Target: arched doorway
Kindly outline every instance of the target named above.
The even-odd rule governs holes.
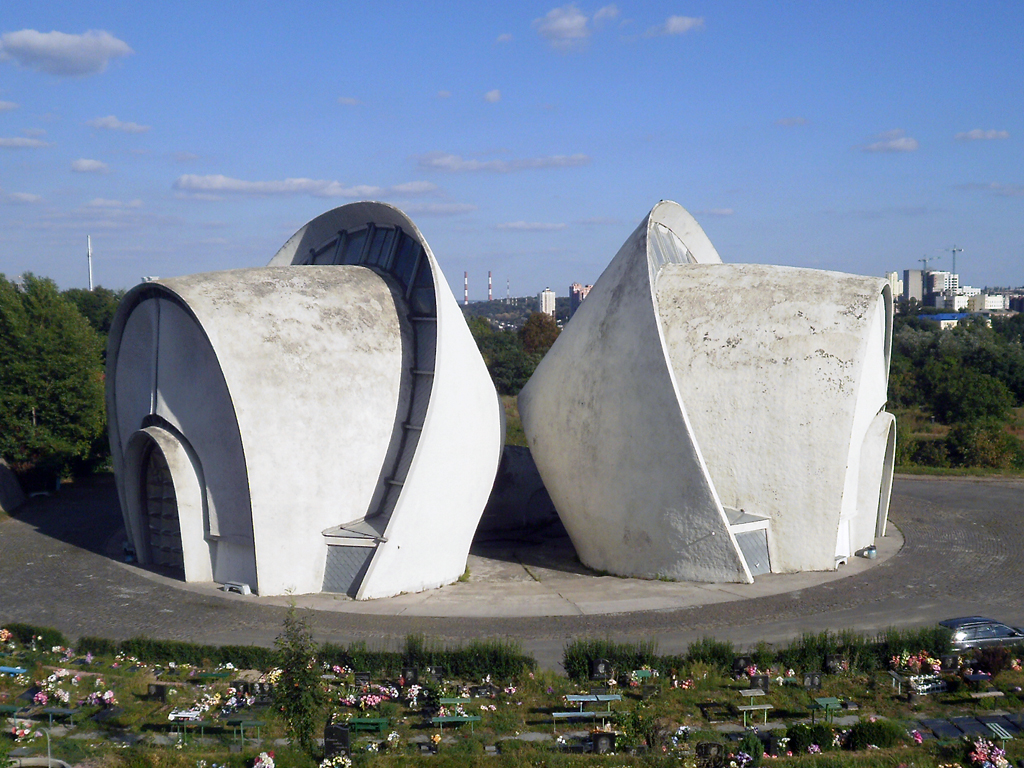
[[[148,563],[170,569],[183,579],[185,575],[181,534],[177,501],[171,472],[163,452],[155,441],[150,440],[141,466],[140,497],[144,529],[148,551]]]

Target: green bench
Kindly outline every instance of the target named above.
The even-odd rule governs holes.
[[[472,733],[473,729],[473,724],[481,721],[481,717],[474,715],[450,715],[448,716],[436,716],[431,718],[431,722],[435,725],[438,725],[443,731],[443,724],[449,724],[456,725],[466,723],[470,723]]]
[[[244,746],[245,740],[245,728],[251,729],[255,728],[257,733],[256,741],[261,739],[260,730],[265,724],[263,721],[255,720],[251,720],[240,718],[233,718],[226,721],[229,726],[240,733],[240,741]]]
[[[390,726],[390,718],[383,717],[379,718],[373,718],[366,717],[362,718],[354,718],[349,720],[347,724],[350,732],[372,732],[383,733]]]
[[[439,704],[443,706],[448,706],[464,704],[468,704],[472,702],[472,699],[468,697],[453,697],[449,698],[443,697],[439,699]]]

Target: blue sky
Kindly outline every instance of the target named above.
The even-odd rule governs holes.
[[[962,284],[1024,285],[1024,2],[813,2],[481,3],[49,2],[5,0],[0,20],[0,272],[13,276],[28,271],[54,278],[61,287],[86,286],[85,235],[92,234],[95,281],[112,288],[132,286],[144,275],[164,276],[263,265],[296,229],[320,212],[359,199],[383,199],[404,208],[423,231],[457,295],[468,269],[472,299],[485,298],[488,269],[498,296],[533,294],[548,285],[564,296],[571,281],[594,282],[628,234],[659,199],[673,199],[695,214],[726,262],[764,262],[879,275],[890,269],[949,266],[948,249],[956,245]]]

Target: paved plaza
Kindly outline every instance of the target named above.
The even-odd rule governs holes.
[[[1020,553],[1024,535],[1024,480],[898,476],[894,484],[889,535],[880,542],[877,561],[855,558],[836,572],[761,576],[754,584],[700,585],[599,576],[581,566],[557,521],[546,530],[475,541],[470,560],[468,581],[420,594],[359,603],[333,594],[270,598],[224,594],[209,585],[187,585],[122,561],[123,529],[112,478],[102,476],[68,486],[57,496],[35,498],[12,518],[0,519],[0,622],[20,621],[58,628],[70,637],[93,635],[121,639],[136,635],[210,643],[272,644],[289,603],[314,609],[318,639],[391,648],[414,631],[453,643],[484,636],[514,637],[546,667],[557,667],[566,638],[587,635],[624,640],[655,639],[661,652],[680,652],[693,640],[709,635],[743,646],[788,640],[804,632],[850,628],[868,632],[891,626],[923,626],[953,616],[977,613],[1024,625],[1024,564]]]

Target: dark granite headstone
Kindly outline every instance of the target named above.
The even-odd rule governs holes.
[[[235,688],[237,693],[240,695],[250,695],[252,685],[249,681],[241,680],[235,680],[231,682],[231,687]]]
[[[348,724],[330,724],[325,727],[324,736],[324,748],[325,758],[330,758],[339,754],[349,754],[350,746],[350,734]]]
[[[32,686],[20,695],[16,697],[17,699],[32,704],[34,700],[35,695],[40,692],[40,688],[36,686]]]
[[[803,687],[809,690],[821,688],[821,673],[805,673],[803,676]]]
[[[605,732],[595,732],[591,734],[592,752],[598,754],[609,754],[615,751],[615,746],[616,734],[611,732]]]
[[[369,685],[371,677],[370,672],[362,671],[355,671],[354,676],[355,684],[359,686],[364,686]]]
[[[166,684],[156,683],[148,683],[147,698],[150,700],[156,700],[162,702],[166,702],[168,689],[170,687]]]
[[[611,663],[606,659],[592,659],[590,662],[590,680],[606,680],[612,677],[612,670]]]
[[[765,746],[766,753],[775,756],[779,756],[782,751],[780,745],[780,740],[785,735],[772,731],[767,734],[767,742]]]
[[[750,657],[742,656],[734,657],[732,668],[734,674],[744,674],[747,668],[752,665],[753,661]]]
[[[839,674],[842,670],[844,658],[839,654],[827,654],[825,662],[825,669],[828,674]]]
[[[955,671],[959,668],[960,659],[959,655],[953,654],[948,654],[940,656],[941,667],[942,671],[950,672]]]
[[[410,667],[402,667],[402,677],[406,686],[414,685],[419,683],[419,671],[417,667]]]
[[[695,753],[697,765],[701,768],[721,768],[724,764],[725,754],[724,745],[716,742],[699,742],[696,746]]]
[[[768,675],[763,674],[761,675],[754,675],[750,677],[750,687],[753,689],[758,689],[767,694],[769,692],[770,678]]]
[[[98,723],[103,723],[116,717],[123,713],[123,709],[119,707],[115,707],[111,708],[105,708],[96,713],[91,719]]]

